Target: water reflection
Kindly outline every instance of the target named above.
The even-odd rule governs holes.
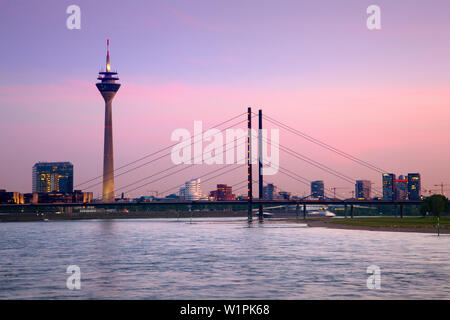
[[[192,219],[185,219],[113,220],[40,222],[0,224],[0,298],[18,298],[149,299],[313,299],[377,298],[398,299],[449,298],[450,259],[449,254],[450,237],[446,235],[439,237],[429,234],[381,232],[310,228],[301,223],[269,222],[248,224],[245,219]],[[82,272],[82,291],[72,291],[65,288],[66,269],[69,264],[79,265]],[[369,290],[366,285],[367,275],[366,270],[369,265],[378,265],[382,274],[382,290]]]

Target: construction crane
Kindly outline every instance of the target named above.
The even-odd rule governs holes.
[[[424,189],[424,191],[423,189],[424,193],[428,193],[430,196],[432,192],[440,191],[437,189]]]
[[[433,186],[438,187],[442,188],[441,189],[441,194],[444,195],[444,187],[449,186],[450,186],[449,184],[444,184],[442,181],[441,184],[435,185]],[[445,191],[447,191],[446,189]]]
[[[333,196],[335,200],[336,198],[336,190],[339,189],[348,189],[345,187],[329,187],[329,190],[334,192],[332,193],[334,194]]]

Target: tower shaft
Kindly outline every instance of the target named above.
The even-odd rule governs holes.
[[[112,121],[112,101],[116,93],[117,92],[102,92],[102,95],[105,101],[105,117],[104,140],[104,148],[103,171],[103,202],[114,202],[115,195],[114,192],[114,161],[113,144]]]

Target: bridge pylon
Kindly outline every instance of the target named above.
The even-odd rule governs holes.
[[[248,200],[248,222],[250,223],[252,222],[253,208],[253,196],[252,187],[253,183],[252,172],[252,152],[251,148],[252,136],[252,123],[251,125],[252,113],[250,106],[247,113],[248,117],[248,126],[247,149],[248,153],[247,156],[248,178],[248,197],[247,202]]]

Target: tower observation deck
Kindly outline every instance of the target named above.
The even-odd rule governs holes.
[[[116,72],[111,72],[109,49],[109,39],[107,39],[106,71],[100,71],[97,79],[101,81],[95,84],[97,87],[105,101],[105,116],[104,139],[104,150],[103,173],[103,188],[102,195],[103,202],[114,202],[114,161],[113,144],[112,121],[112,101],[120,87],[120,83],[115,82],[119,80]]]

